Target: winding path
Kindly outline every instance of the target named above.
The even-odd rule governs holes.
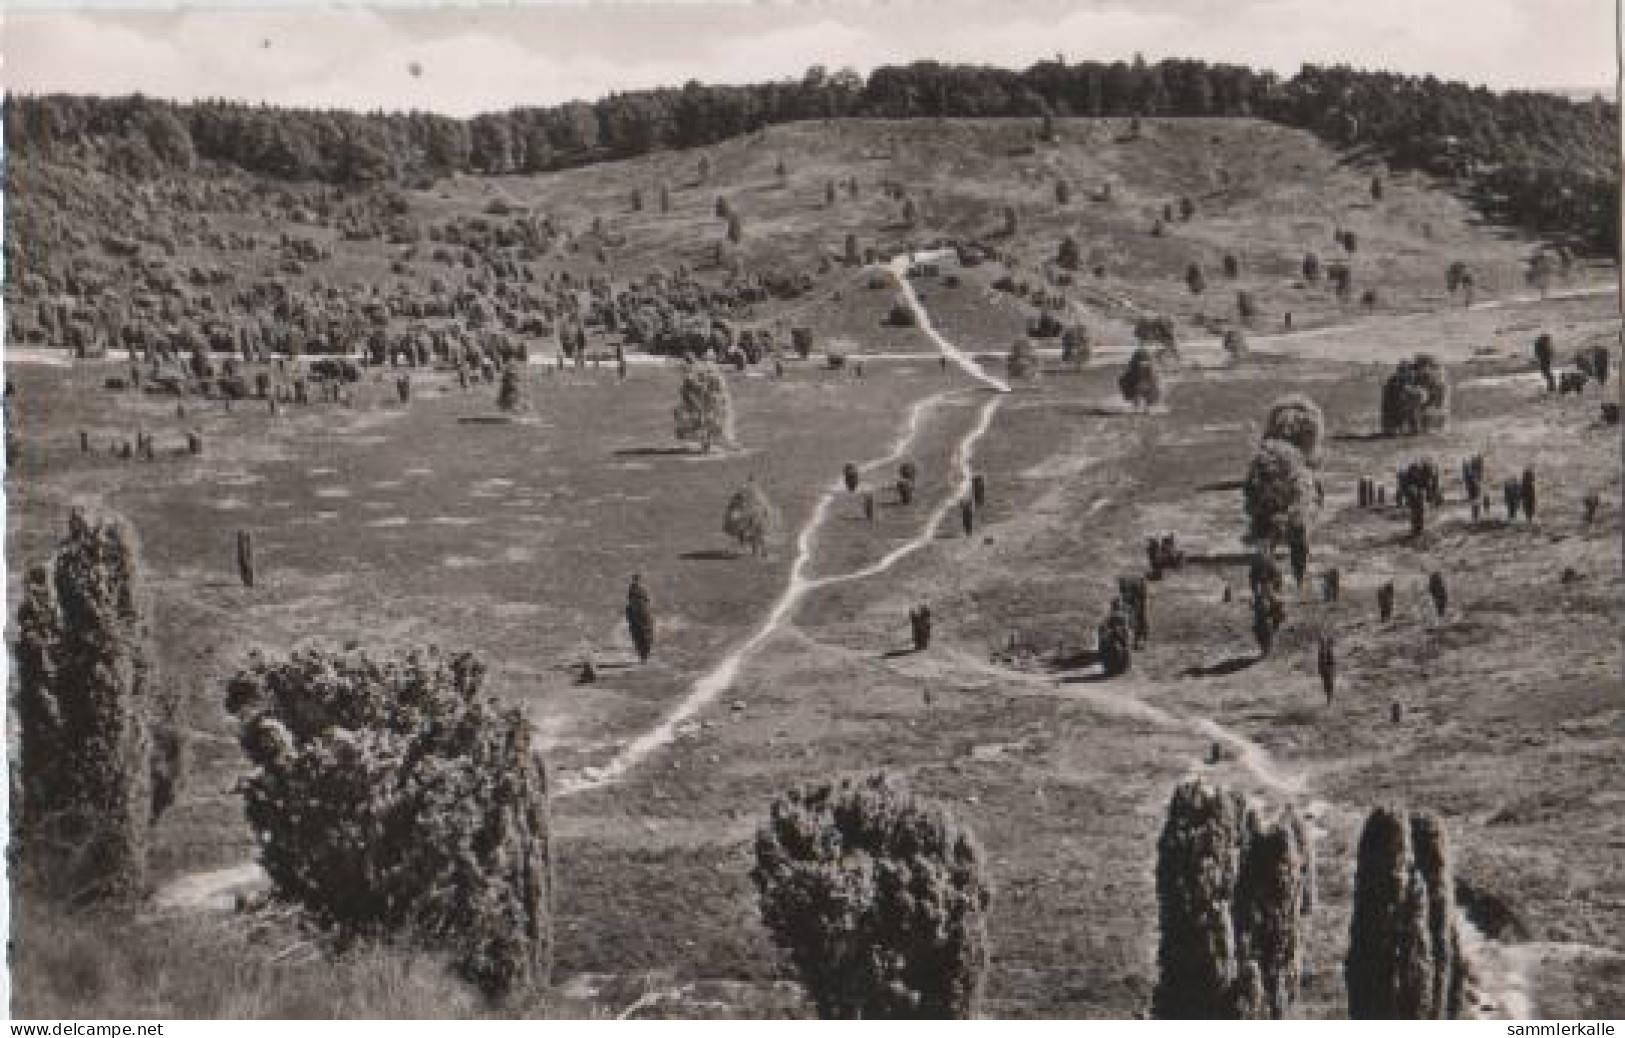
[[[678,728],[730,688],[751,656],[789,623],[795,610],[808,593],[827,586],[864,579],[883,573],[934,540],[944,520],[970,490],[974,446],[987,433],[1002,397],[996,395],[982,404],[977,420],[958,443],[953,456],[958,475],[956,487],[931,514],[919,533],[874,563],[850,573],[807,577],[820,529],[832,505],[845,489],[837,479],[823,494],[795,539],[795,556],[788,583],[761,626],[691,686],[688,695],[654,727],[631,740],[607,764],[560,778],[552,795],[566,797],[611,785],[653,754],[674,741]],[[187,874],[173,880],[155,893],[156,906],[170,910],[230,909],[237,893],[264,884],[266,877],[258,864],[246,864]],[[936,332],[907,278],[907,261],[894,261],[889,267],[920,326],[948,359],[977,381],[1001,394],[1009,391],[1008,385],[982,371],[975,362]],[[907,456],[929,409],[968,394],[966,390],[947,390],[916,401],[888,453],[861,466],[865,473],[896,463]]]
[[[917,534],[875,562],[850,572],[808,577],[820,531],[834,502],[846,491],[838,479],[828,486],[798,534],[788,582],[761,625],[691,686],[688,695],[654,727],[632,739],[605,765],[569,775],[555,789],[554,796],[566,797],[612,785],[653,754],[674,742],[678,728],[731,688],[752,656],[791,623],[797,608],[810,592],[880,575],[934,541],[944,521],[971,488],[973,451],[988,430],[1009,386],[986,372],[935,329],[907,278],[908,257],[899,257],[888,265],[921,331],[962,371],[998,394],[984,401],[974,422],[952,453],[957,485],[933,511]],[[1191,731],[1233,750],[1236,763],[1271,791],[1290,800],[1308,797],[1309,777],[1300,770],[1277,763],[1261,744],[1205,716],[1182,716],[1155,706],[1115,683],[1110,690],[1069,685],[1065,694],[1111,714],[1136,717],[1160,726]],[[1527,1019],[1537,1012],[1538,973],[1548,960],[1593,957],[1625,958],[1620,951],[1590,945],[1535,942],[1507,945],[1484,938],[1463,915],[1459,917],[1480,968],[1481,994],[1510,1019]],[[155,905],[170,910],[229,909],[237,892],[264,884],[265,875],[258,865],[248,863],[179,877],[156,893]],[[868,473],[906,458],[930,410],[975,391],[947,390],[916,401],[888,453],[861,466]],[[998,667],[960,652],[955,665],[1005,681],[1055,689],[1055,679]],[[1328,815],[1341,815],[1357,825],[1358,812],[1313,799],[1305,805],[1318,815],[1322,834]],[[632,1006],[629,1013],[657,999],[647,995]],[[931,261],[938,254],[920,253],[915,261]],[[1294,333],[1303,337],[1322,331],[1317,329]]]
[[[1010,392],[1008,384],[987,374],[972,358],[942,336],[934,327],[908,277],[908,269],[916,263],[930,263],[950,254],[946,249],[930,252],[918,252],[912,256],[904,255],[894,258],[886,268],[898,282],[904,299],[915,317],[916,325],[936,346],[940,352],[972,378],[1002,393]]]
[[[918,534],[874,563],[849,573],[810,577],[806,573],[813,560],[818,534],[832,505],[845,491],[838,478],[825,491],[795,539],[795,555],[787,584],[758,629],[691,686],[689,694],[653,728],[632,739],[609,763],[562,778],[553,795],[564,797],[609,786],[654,753],[675,741],[678,728],[732,686],[749,658],[790,622],[798,605],[811,592],[832,585],[866,579],[885,572],[935,539],[943,521],[971,489],[973,447],[987,433],[1002,397],[996,395],[983,403],[976,421],[954,449],[957,486],[932,513]],[[1010,391],[1007,384],[986,374],[974,361],[936,332],[907,278],[908,260],[901,256],[886,267],[896,279],[920,327],[946,357],[979,382],[1002,394]],[[927,411],[965,392],[951,389],[922,399],[912,406],[903,429],[887,454],[860,467],[867,473],[903,459],[918,434]],[[934,258],[934,254],[919,254],[918,259]]]

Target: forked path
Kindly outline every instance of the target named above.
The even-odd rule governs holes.
[[[849,572],[809,577],[822,526],[845,487],[833,480],[795,537],[795,553],[787,583],[762,624],[694,683],[683,700],[655,726],[630,740],[607,764],[563,777],[553,795],[565,797],[610,786],[676,739],[678,728],[730,689],[755,653],[791,625],[798,606],[815,590],[878,576],[933,542],[947,517],[970,490],[974,449],[987,432],[1009,386],[983,372],[975,361],[937,333],[907,278],[908,262],[901,258],[888,265],[921,331],[936,345],[940,353],[976,381],[1000,394],[987,398],[953,452],[956,488],[936,507],[916,535],[875,562]],[[1130,684],[1114,686],[1109,694],[1086,686],[1069,686],[1067,698],[1085,700],[1104,712],[1135,716],[1161,726],[1186,730],[1227,746],[1236,764],[1273,792],[1289,800],[1302,800],[1322,831],[1333,817],[1341,824],[1359,824],[1358,811],[1309,798],[1310,776],[1276,760],[1254,740],[1203,715],[1176,715],[1145,700]],[[1487,940],[1462,915],[1460,920],[1479,965],[1481,998],[1506,1017],[1525,1018],[1537,1011],[1538,975],[1555,960],[1602,956],[1620,958],[1619,951],[1587,945],[1538,942],[1510,946]],[[157,906],[172,909],[229,908],[235,892],[264,884],[265,874],[254,864],[245,864],[181,876],[156,893]],[[889,452],[861,466],[868,473],[907,458],[931,409],[968,398],[967,389],[943,391],[916,401]],[[971,672],[1054,691],[1054,679],[1022,674],[960,654],[955,662]],[[918,254],[916,261],[929,261],[935,254]]]
[[[628,742],[607,764],[562,777],[553,791],[554,797],[566,797],[613,784],[650,756],[674,741],[679,727],[729,689],[750,657],[790,622],[798,605],[811,592],[827,586],[869,578],[885,572],[932,541],[957,503],[971,490],[973,449],[989,428],[1002,396],[993,396],[982,404],[976,420],[956,446],[952,459],[957,475],[956,487],[931,514],[918,534],[874,563],[851,572],[815,577],[808,576],[821,526],[844,487],[836,480],[825,492],[795,538],[795,554],[788,583],[757,630],[692,685],[687,696],[656,725]],[[173,910],[230,909],[238,892],[264,885],[267,877],[257,864],[246,864],[192,873],[177,877],[157,891],[154,901],[159,907]],[[919,324],[946,357],[974,379],[1001,394],[1010,387],[991,376],[934,330],[907,278],[907,265],[895,262],[889,266]],[[866,473],[898,462],[908,456],[930,410],[967,394],[965,390],[947,390],[921,399],[911,407],[906,422],[887,454],[860,467]]]
[[[834,501],[845,491],[839,480],[832,481],[795,538],[795,552],[787,585],[757,630],[692,685],[688,695],[654,727],[630,741],[607,764],[566,776],[556,786],[555,795],[562,797],[609,786],[654,753],[675,741],[678,728],[732,686],[749,658],[792,620],[797,607],[810,592],[832,585],[870,578],[885,572],[933,541],[950,510],[971,490],[973,447],[987,432],[1002,397],[996,395],[983,403],[976,421],[957,444],[952,458],[957,480],[954,492],[946,496],[916,535],[874,563],[852,572],[815,577],[808,576],[819,532]],[[1010,391],[1007,384],[985,373],[975,362],[936,331],[908,280],[908,261],[901,256],[888,266],[919,326],[945,356],[973,378],[1001,394]],[[964,392],[952,389],[923,398],[912,406],[904,427],[889,453],[860,467],[866,472],[892,464],[906,457],[923,424],[925,412]],[[919,259],[931,259],[935,254],[920,254]]]

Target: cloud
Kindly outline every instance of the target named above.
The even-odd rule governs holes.
[[[434,110],[457,115],[685,82],[745,82],[797,76],[811,64],[867,70],[879,64],[923,58],[1018,66],[1062,52],[1072,59],[1187,56],[1255,65],[1290,74],[1303,62],[1340,62],[1482,82],[1499,87],[1599,87],[1613,81],[1612,14],[1607,0],[1362,0],[1356,5],[1291,0],[1164,0],[1160,2],[1009,0],[1004,4],[896,1],[864,5],[802,4],[440,8],[418,11],[328,8],[315,11],[27,12],[7,15],[0,38],[6,87],[34,92],[129,93],[188,99],[215,97],[310,106]]]

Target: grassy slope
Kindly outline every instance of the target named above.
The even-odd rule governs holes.
[[[599,214],[627,246],[612,252],[611,266],[635,271],[643,263],[704,265],[725,227],[712,211],[722,195],[744,216],[748,265],[808,267],[821,250],[837,255],[848,232],[865,244],[928,239],[933,236],[985,237],[1011,252],[1030,278],[1069,232],[1077,237],[1089,262],[1106,266],[1104,280],[1085,274],[1075,294],[1096,305],[1128,300],[1131,306],[1186,317],[1234,318],[1235,291],[1252,291],[1271,327],[1290,309],[1298,328],[1343,316],[1325,285],[1302,287],[1296,280],[1304,252],[1352,263],[1357,297],[1367,287],[1377,288],[1383,309],[1431,308],[1444,296],[1444,268],[1458,258],[1477,270],[1480,294],[1496,295],[1520,288],[1519,265],[1530,246],[1502,229],[1484,226],[1438,183],[1410,174],[1390,177],[1381,203],[1369,195],[1370,176],[1382,170],[1340,157],[1308,134],[1252,120],[1149,121],[1142,139],[1126,140],[1120,120],[1061,120],[1058,141],[1018,155],[1031,128],[1019,121],[871,122],[790,125],[693,153],[657,155],[539,178],[461,180],[439,190],[445,204],[495,193],[566,217],[578,227]],[[881,180],[905,185],[921,207],[921,225],[911,232],[901,224],[901,204],[875,190]],[[673,214],[631,213],[629,194],[642,187],[653,209],[654,184],[673,185]],[[1164,207],[1187,195],[1197,203],[1197,217],[1169,225],[1160,239],[1148,233]],[[825,207],[825,183],[856,175],[862,193]],[[1210,289],[1192,297],[1182,279],[1190,261],[1203,265]],[[998,237],[1005,204],[1017,209],[1021,229],[1013,240]],[[1336,227],[1356,231],[1360,251],[1349,257],[1331,239]],[[1222,256],[1235,252],[1243,271],[1234,283],[1222,278]],[[1071,202],[1059,207],[1052,186],[1058,177],[1071,183]],[[700,153],[712,160],[711,180],[701,186],[694,171]],[[781,187],[772,170],[781,159],[790,173]],[[1112,201],[1096,201],[1093,194],[1109,183]]]
[[[1325,284],[1297,281],[1304,252],[1351,263],[1356,301],[1368,287],[1378,291],[1377,312],[1436,308],[1443,301],[1445,267],[1459,259],[1474,269],[1481,298],[1518,290],[1530,240],[1482,222],[1443,183],[1413,174],[1389,176],[1383,201],[1373,202],[1368,189],[1375,166],[1331,150],[1309,134],[1251,120],[1150,120],[1141,139],[1127,140],[1122,120],[1060,120],[1057,143],[1031,145],[1032,125],[1020,120],[810,122],[783,126],[696,151],[664,153],[549,175],[449,179],[426,191],[401,192],[419,224],[483,215],[495,201],[550,215],[572,240],[529,265],[540,278],[559,270],[608,276],[617,283],[685,265],[709,283],[725,279],[711,257],[726,228],[714,211],[719,196],[743,216],[746,237],[739,251],[748,270],[815,272],[817,289],[797,301],[759,305],[748,320],[782,327],[801,322],[866,349],[903,349],[911,337],[879,326],[891,294],[855,291],[862,281],[840,269],[816,275],[819,255],[838,256],[849,232],[867,246],[941,237],[984,238],[1011,256],[1015,278],[1039,285],[1063,235],[1076,235],[1087,262],[1067,294],[1089,308],[1074,315],[1110,338],[1126,339],[1124,320],[1144,311],[1171,313],[1182,320],[1234,321],[1237,292],[1250,291],[1259,305],[1258,330],[1276,329],[1289,310],[1298,328],[1342,320],[1362,306],[1339,304]],[[300,188],[281,206],[276,191],[248,196],[247,208],[221,194],[197,212],[177,217],[164,192],[31,165],[18,171],[20,197],[33,198],[44,216],[60,210],[82,241],[75,253],[115,271],[85,227],[154,228],[177,242],[168,266],[183,283],[191,267],[223,267],[242,285],[271,277],[321,293],[334,286],[400,286],[418,295],[435,279],[459,286],[468,272],[433,260],[434,242],[408,246],[342,239],[335,228],[310,221],[312,196],[337,193]],[[1030,315],[1013,302],[1000,320],[946,314],[944,328],[974,345],[1003,349]],[[276,241],[282,233],[313,239],[334,252],[299,275],[278,275]],[[1164,207],[1188,196],[1198,205],[1194,219],[1170,223],[1160,238],[1149,233]],[[911,231],[901,223],[902,204],[880,190],[886,182],[906,187],[919,206],[922,222]],[[210,233],[258,236],[256,250],[218,251],[206,246]],[[825,184],[856,177],[861,192],[826,206]],[[1207,292],[1192,296],[1183,275],[1193,261],[1206,271]],[[1331,238],[1339,227],[1356,232],[1360,250],[1350,257]],[[1021,228],[1014,238],[1001,237],[1002,208],[1016,208]],[[1234,252],[1242,266],[1237,280],[1222,275],[1223,255]],[[1060,207],[1053,191],[1057,177],[1072,185],[1071,202]],[[998,263],[967,279],[984,285],[1007,268]],[[659,184],[671,187],[672,211],[661,214],[657,203]],[[221,190],[249,186],[235,173],[216,183]],[[224,303],[228,290],[188,289]],[[707,182],[696,175],[701,156],[712,163]],[[630,205],[637,189],[645,196],[642,212]],[[595,218],[603,221],[603,239],[589,233]],[[773,170],[781,160],[789,172],[782,184]],[[1111,201],[1094,197],[1109,184]]]

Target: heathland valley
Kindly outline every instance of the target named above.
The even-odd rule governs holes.
[[[6,103],[6,486],[10,607],[14,1014],[35,1017],[1605,1017],[1625,1014],[1625,836],[1618,624],[1621,585],[1617,105],[1314,66],[1288,79],[1229,65],[1052,62],[1018,72],[927,63],[737,87],[688,86],[462,119],[73,96],[11,96]]]

